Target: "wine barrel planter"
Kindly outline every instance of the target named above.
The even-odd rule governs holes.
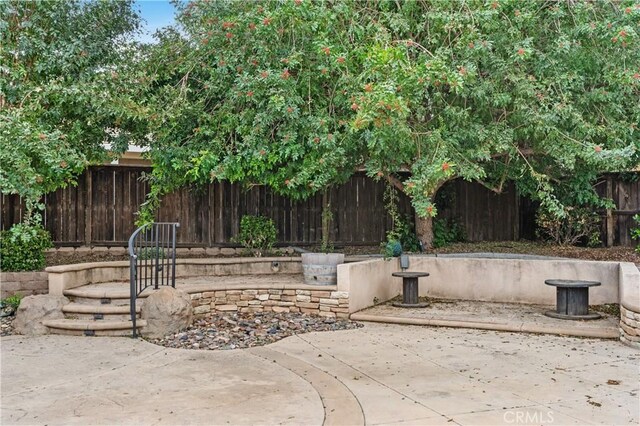
[[[337,285],[337,265],[344,263],[344,254],[340,253],[302,253],[302,266],[304,278],[304,283],[310,285]]]

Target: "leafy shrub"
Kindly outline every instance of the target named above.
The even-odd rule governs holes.
[[[600,234],[600,217],[591,209],[583,207],[565,207],[563,211],[563,217],[544,209],[539,210],[536,217],[536,222],[538,226],[537,233],[539,237],[559,245],[576,245],[580,243],[585,243],[592,248],[601,245]]]
[[[401,256],[403,249],[402,243],[398,240],[390,239],[386,243],[382,243],[382,251],[385,258],[396,257]]]
[[[234,241],[253,251],[256,257],[260,257],[266,251],[271,250],[276,241],[276,237],[277,231],[273,220],[262,216],[256,216],[246,215],[242,217],[240,225],[240,232]]]
[[[466,241],[466,233],[461,225],[455,220],[443,218],[436,218],[433,223],[433,231],[434,235],[433,242],[433,247],[438,248],[443,247],[451,243]]]
[[[632,228],[631,233],[631,238],[639,241],[638,245],[636,247],[635,251],[639,253],[640,253],[640,214],[636,214],[633,218],[635,221],[639,226],[635,228]]]
[[[407,216],[404,220],[397,221],[395,233],[402,246],[403,252],[419,252],[421,249],[420,242],[414,230],[414,225]]]
[[[32,271],[41,270],[45,265],[45,258],[44,251],[52,246],[51,238],[48,232],[38,225],[22,223],[15,225],[8,230],[0,233],[0,268],[4,271]]]

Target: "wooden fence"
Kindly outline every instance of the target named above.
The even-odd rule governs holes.
[[[629,174],[620,176],[612,175],[606,175],[595,188],[600,196],[612,199],[617,207],[614,209],[610,209],[603,213],[602,230],[601,234],[603,240],[607,246],[617,245],[626,246],[634,246],[639,243],[631,239],[631,230],[640,225],[634,221],[633,216],[640,213],[640,174]]]
[[[278,240],[281,244],[304,245],[319,244],[321,237],[322,194],[297,202],[275,194],[268,187],[254,187],[248,190],[224,181],[197,188],[186,188],[164,197],[158,216],[159,221],[180,221],[178,240],[182,246],[222,246],[232,244],[232,238],[237,234],[242,216],[248,214],[261,214],[274,219],[278,232]],[[79,178],[77,186],[59,190],[46,196],[44,220],[46,229],[50,231],[56,244],[74,246],[85,245],[124,246],[134,228],[135,214],[149,190],[148,184],[140,178],[149,168],[118,166],[91,167]],[[535,204],[517,194],[512,185],[501,194],[494,194],[478,184],[457,180],[449,183],[441,190],[439,208],[441,217],[456,220],[465,230],[469,241],[500,241],[535,237]],[[375,245],[383,241],[391,223],[383,203],[384,183],[375,181],[359,173],[346,183],[330,190],[331,207],[334,217],[330,236],[336,245]],[[640,182],[619,180],[612,177],[609,185],[618,209],[610,213],[610,219],[603,222],[604,242],[608,236],[617,245],[634,245],[628,234],[634,223],[629,213],[640,208]],[[17,196],[1,197],[1,228],[5,229],[20,221],[24,207]],[[413,210],[407,197],[400,193],[399,211],[403,215],[413,216]]]
[[[178,221],[181,225],[178,235],[179,244],[191,246],[221,246],[232,244],[231,240],[237,234],[242,216],[262,214],[273,219],[278,231],[278,241],[285,244],[306,245],[319,243],[321,235],[322,193],[299,202],[274,194],[268,187],[254,187],[245,191],[238,185],[222,182],[202,187],[186,188],[164,197],[157,218],[161,221]],[[141,179],[144,172],[150,172],[146,167],[100,166],[89,169],[79,180],[77,186],[61,189],[45,197],[44,223],[57,245],[98,245],[123,246],[134,229],[135,214],[149,190],[147,182]],[[383,201],[384,184],[370,179],[363,175],[356,175],[345,184],[331,190],[329,196],[333,217],[331,237],[336,244],[363,245],[377,244],[384,239],[390,223]],[[16,196],[2,196],[2,230],[20,221],[24,207]],[[412,208],[408,198],[401,194],[399,206],[402,214],[412,214]]]

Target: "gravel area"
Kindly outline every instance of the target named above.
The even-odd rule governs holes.
[[[333,331],[359,328],[364,325],[347,320],[295,313],[258,313],[240,313],[210,314],[204,318],[195,320],[194,324],[185,331],[169,335],[161,339],[148,339],[149,342],[163,346],[175,348],[213,350],[222,350],[243,348],[266,345],[292,335],[318,331]]]
[[[14,334],[13,323],[15,316],[8,316],[6,317],[2,317],[1,319],[0,332],[0,336],[8,336]]]

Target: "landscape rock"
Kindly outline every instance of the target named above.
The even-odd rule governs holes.
[[[289,336],[311,332],[345,330],[359,328],[361,324],[344,319],[327,318],[316,315],[308,315],[297,313],[281,312],[256,312],[252,313],[228,312],[212,312],[205,317],[195,320],[194,324],[183,331],[168,334],[159,338],[149,339],[150,342],[167,347],[175,348],[209,350],[222,350],[253,347],[269,344]]]
[[[49,334],[49,329],[42,322],[46,320],[63,319],[64,317],[62,307],[70,302],[66,297],[48,294],[42,295],[28,296],[22,299],[13,322],[13,328],[16,333],[26,335],[40,335]]]
[[[193,319],[193,309],[190,296],[186,292],[169,287],[164,287],[156,291],[146,298],[141,308],[141,318],[147,321],[147,325],[141,330],[142,335],[149,338],[158,338],[169,334],[178,332],[190,326]]]

